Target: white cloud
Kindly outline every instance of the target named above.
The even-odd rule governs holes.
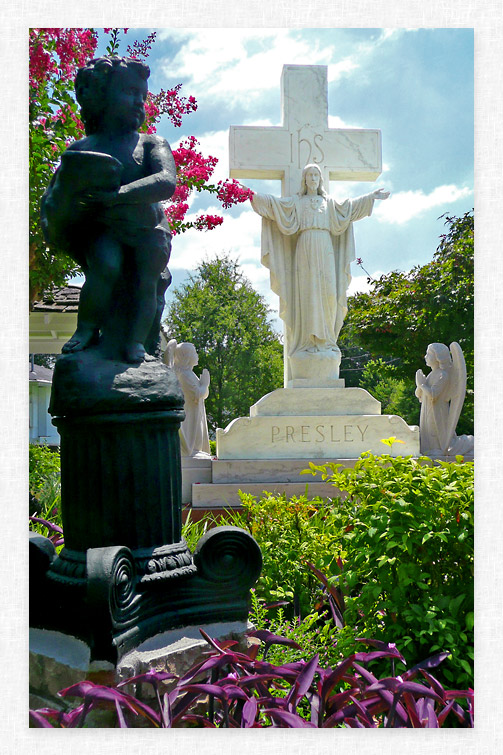
[[[403,224],[432,208],[453,203],[472,194],[472,189],[465,187],[460,188],[452,184],[437,187],[427,195],[421,190],[400,192],[393,194],[386,200],[379,203],[374,210],[374,216],[381,222],[396,224]]]
[[[329,66],[329,81],[334,80],[357,67],[356,55],[332,64],[336,51],[334,45],[322,45],[313,34],[304,37],[287,29],[236,29],[222,28],[211,30],[210,34],[204,29],[186,30],[171,29],[159,38],[184,38],[184,43],[177,55],[165,68],[169,79],[190,78],[191,84],[201,92],[197,97],[225,98],[227,103],[238,102],[245,106],[252,100],[263,96],[264,91],[278,87],[284,63],[311,65],[321,64]]]
[[[335,28],[331,43],[321,39],[314,29],[262,28],[233,28],[225,27],[208,29],[172,28],[158,31],[159,42],[169,40],[182,43],[175,57],[160,63],[168,80],[188,79],[200,102],[203,98],[224,99],[228,105],[238,103],[246,107],[262,97],[265,91],[278,88],[283,65],[288,63],[302,65],[327,65],[328,82],[331,83],[368,65],[370,60],[384,45],[406,33],[405,29],[381,29],[369,40],[361,41],[353,47],[350,54],[341,58],[341,44],[347,44],[343,30]]]
[[[357,275],[352,278],[349,288],[347,292],[348,296],[352,296],[358,293],[367,293],[370,291],[371,285],[368,281],[368,277],[365,275]],[[373,278],[379,278],[382,274],[382,272],[378,271],[373,274]]]
[[[396,38],[402,34],[404,30],[397,28],[382,28],[380,36],[376,44],[381,44],[385,42],[391,38]]]
[[[361,128],[361,125],[357,124],[352,124],[344,122],[339,116],[335,116],[328,114],[328,128],[345,129],[354,129]]]
[[[250,263],[252,267],[260,268],[260,218],[250,209],[245,209],[239,216],[234,217],[224,212],[224,224],[210,231],[203,232],[192,230],[174,237],[172,245],[172,252],[169,265],[171,269],[194,271],[198,265],[203,259],[227,252],[241,264]],[[222,215],[221,207],[214,206],[206,209],[205,213],[209,214]],[[186,220],[193,220],[195,216],[188,214]]]
[[[329,83],[336,81],[343,75],[359,68],[359,63],[355,61],[356,56],[349,56],[338,62],[338,63],[329,65],[327,73],[327,78]]]

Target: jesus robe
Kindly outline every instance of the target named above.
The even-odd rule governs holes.
[[[280,297],[279,315],[286,325],[286,354],[288,358],[299,351],[316,350],[338,350],[337,341],[347,310],[347,290],[351,281],[350,264],[356,258],[352,222],[371,215],[374,202],[372,193],[340,204],[330,197],[305,195],[286,198],[255,194],[252,199],[252,207],[262,218],[261,261],[270,271],[271,288]]]

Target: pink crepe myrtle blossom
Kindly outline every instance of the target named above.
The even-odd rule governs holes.
[[[199,230],[211,230],[216,227],[223,223],[223,217],[219,216],[211,215],[204,215],[197,218],[195,222],[195,227]]]
[[[218,181],[218,191],[217,195],[224,208],[230,208],[233,204],[245,202],[253,197],[253,191],[243,186],[233,178],[232,180],[222,181]]]
[[[184,180],[195,184],[199,182],[205,183],[211,177],[218,162],[217,158],[211,156],[205,157],[197,149],[199,143],[195,137],[191,136],[181,142],[177,149],[172,150],[177,170],[183,174]]]
[[[29,72],[30,87],[37,92],[41,86],[44,86],[52,75],[60,80],[71,79],[75,74],[77,69],[85,64],[89,58],[93,56],[97,45],[97,33],[92,29],[64,28],[31,28],[29,34],[30,55]]]
[[[132,44],[127,46],[127,55],[132,58],[136,59],[147,58],[153,44],[156,38],[156,32],[154,31],[145,39],[141,41],[135,40]],[[128,29],[124,29],[124,33],[127,33]]]

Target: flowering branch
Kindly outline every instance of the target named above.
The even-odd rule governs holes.
[[[357,258],[356,260],[356,264],[361,267],[361,268],[367,275],[370,281],[371,280],[376,280],[371,275],[366,269],[363,265],[363,263],[362,258]]]
[[[174,233],[180,233],[192,228],[199,230],[211,230],[224,222],[222,217],[208,214],[197,217],[194,221],[183,222],[189,207],[187,200],[194,190],[200,192],[204,190],[215,195],[225,209],[229,208],[234,204],[243,202],[250,198],[252,194],[250,190],[243,187],[235,180],[218,181],[218,184],[208,183],[218,162],[217,158],[210,156],[204,157],[198,149],[199,142],[192,136],[184,140],[173,152],[178,174],[178,185],[170,204],[165,211]]]

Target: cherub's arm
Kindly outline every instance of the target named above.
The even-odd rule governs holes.
[[[173,195],[176,187],[176,167],[170,146],[166,140],[153,134],[144,138],[145,158],[150,175],[120,187],[118,194],[113,204],[119,203],[124,204],[152,204],[156,202],[167,200]]]
[[[208,370],[205,367],[202,371],[201,376],[199,380],[199,384],[200,398],[206,399],[209,393],[210,375]]]

